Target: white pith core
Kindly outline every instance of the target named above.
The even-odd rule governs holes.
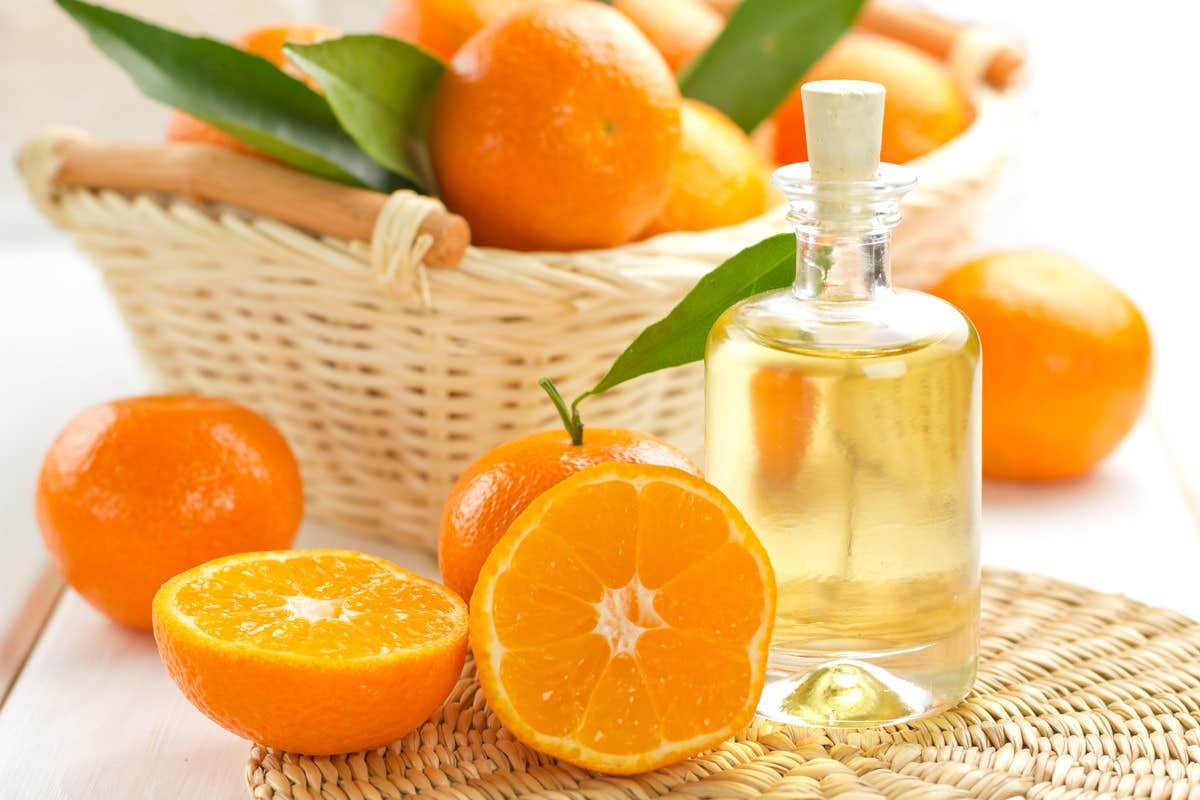
[[[335,620],[348,619],[355,613],[344,609],[342,599],[321,599],[300,595],[296,595],[285,598],[285,607],[296,617],[312,622],[323,620]]]
[[[636,575],[627,585],[619,588],[605,588],[601,599],[595,606],[597,613],[595,632],[608,640],[613,657],[624,653],[636,656],[636,645],[642,634],[649,630],[665,627],[665,623],[654,608],[656,591],[646,588]]]

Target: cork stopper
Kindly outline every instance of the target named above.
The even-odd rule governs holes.
[[[867,181],[875,179],[879,168],[885,91],[882,85],[871,82],[844,80],[806,82],[801,89],[811,178],[816,181]]]

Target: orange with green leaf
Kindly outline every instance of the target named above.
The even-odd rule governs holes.
[[[655,436],[623,429],[584,427],[575,409],[570,409],[551,383],[544,379],[543,385],[558,409],[566,428],[533,434],[500,445],[478,459],[458,478],[445,503],[438,540],[438,561],[444,582],[466,599],[471,598],[480,570],[493,547],[512,523],[536,497],[571,475],[597,464],[613,462],[653,464],[674,467],[698,476],[699,470],[682,451]]]
[[[206,141],[269,158],[316,176],[385,192],[405,187],[438,197],[470,223],[476,243],[517,249],[564,250],[612,247],[650,233],[727,225],[761,212],[760,178],[744,136],[772,113],[803,74],[850,25],[863,0],[745,0],[727,22],[700,0],[621,1],[610,7],[592,0],[394,0],[382,35],[340,35],[323,25],[271,25],[230,44],[171,31],[83,0],[57,0],[149,96],[179,110],[168,137],[175,141]]]
[[[265,26],[248,31],[234,41],[234,45],[250,53],[264,58],[292,77],[303,81],[314,89],[320,89],[313,81],[296,68],[284,52],[284,45],[290,43],[312,43],[340,37],[342,32],[333,26],[292,22]],[[182,111],[174,111],[169,120],[166,135],[167,141],[212,144],[252,155],[263,156],[261,152],[230,134]]]

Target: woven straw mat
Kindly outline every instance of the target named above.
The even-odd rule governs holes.
[[[388,800],[416,795],[443,800],[650,800],[657,797],[786,800],[889,798],[895,800],[959,798],[1063,800],[1134,797],[1200,800],[1200,625],[1181,615],[1041,577],[993,570],[985,572],[981,662],[974,690],[964,703],[940,716],[887,728],[844,730],[789,727],[757,720],[737,737],[714,750],[660,770],[631,777],[607,777],[546,757],[517,742],[489,713],[470,663],[444,708],[424,726],[388,748],[333,757],[306,757],[253,746],[246,771],[252,797],[274,800]]]

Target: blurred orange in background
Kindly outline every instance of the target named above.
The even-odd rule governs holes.
[[[724,17],[702,0],[613,0],[612,6],[624,14],[641,30],[660,52],[673,70],[678,71],[702,52],[720,32],[725,22]]]
[[[642,235],[648,236],[671,231],[697,231],[739,223],[763,213],[767,206],[766,168],[751,140],[734,122],[717,109],[696,100],[684,99],[681,110],[682,131],[679,149],[672,166],[670,189],[664,208]]]
[[[268,60],[293,77],[303,81],[316,91],[320,91],[319,85],[294,65],[282,49],[286,43],[309,44],[340,37],[343,31],[331,26],[313,23],[286,22],[267,25],[250,30],[233,41],[236,46]],[[268,158],[265,154],[220,129],[181,111],[175,110],[168,121],[166,140],[172,142],[188,142],[210,144],[225,147],[245,154]]]
[[[467,40],[485,26],[512,12],[537,3],[552,0],[394,0],[380,28],[382,33],[419,45],[445,61],[449,61]]]
[[[469,38],[486,26],[499,21],[507,15],[537,4],[563,0],[394,0],[380,28],[381,32],[423,47],[448,62]],[[672,69],[677,70],[699,54],[720,31],[724,24],[723,17],[702,0],[614,0],[611,5],[630,19],[660,51]],[[572,0],[579,3],[595,0]]]
[[[1104,278],[1065,256],[1039,252],[1010,252],[990,255],[962,266],[930,290],[960,308],[977,327],[983,346],[983,467],[985,475],[998,478],[1044,480],[1076,477],[1092,469],[1120,443],[1139,417],[1147,395],[1151,368],[1151,341],[1145,321],[1133,301]]]
[[[822,80],[859,80],[881,83],[886,91],[881,157],[884,162],[902,164],[927,153],[952,139],[967,128],[971,117],[970,107],[941,63],[921,50],[890,38],[861,32],[853,32],[846,35],[813,66],[800,83]],[[808,161],[802,100],[799,85],[775,114],[774,153],[776,162],[782,164]]]

